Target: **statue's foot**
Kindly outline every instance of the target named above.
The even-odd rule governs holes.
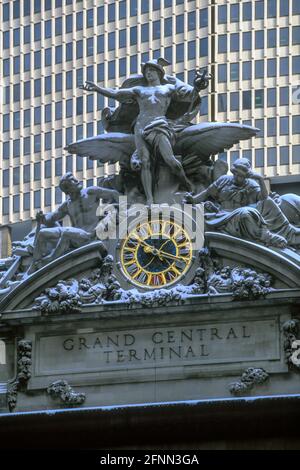
[[[287,240],[283,237],[277,234],[269,233],[270,237],[267,243],[268,245],[273,246],[279,248],[286,248],[288,245]]]

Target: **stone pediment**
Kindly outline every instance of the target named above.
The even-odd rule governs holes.
[[[247,270],[252,270],[258,274],[268,274],[272,280],[270,291],[289,290],[296,291],[300,286],[300,256],[292,250],[271,248],[252,242],[236,238],[225,234],[211,232],[206,234],[206,243],[221,267],[230,269],[236,273],[238,269]],[[37,298],[42,298],[45,291],[55,287],[61,281],[71,291],[75,289],[80,290],[78,283],[89,279],[93,272],[103,266],[103,245],[99,242],[94,242],[71,252],[57,259],[29,276],[1,299],[0,306],[1,312],[27,309],[34,306]],[[92,295],[88,289],[84,293],[83,307],[94,304],[93,310],[97,304],[110,302],[110,312],[114,302],[119,309],[121,303],[138,304],[151,307],[174,301],[184,302],[189,297],[209,297],[212,303],[216,295],[229,294],[233,291],[226,286],[220,290],[209,287],[208,291],[200,290],[194,283],[190,286],[178,285],[172,288],[156,290],[155,292],[141,293],[129,286],[127,291],[122,289],[122,294],[116,297],[105,297],[97,296],[99,292],[99,284],[95,280]],[[112,272],[116,269],[116,262],[110,257]],[[68,311],[68,305],[66,305],[64,313]],[[203,266],[205,271],[209,267]],[[266,288],[265,293],[270,292]]]

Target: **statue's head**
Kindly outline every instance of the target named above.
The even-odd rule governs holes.
[[[251,165],[250,161],[246,158],[240,158],[235,161],[232,166],[231,171],[234,176],[236,183],[240,184],[244,182],[248,175],[251,170]]]
[[[62,176],[62,177],[59,184],[60,189],[66,194],[71,196],[80,193],[82,186],[75,176],[70,172],[69,172]]]
[[[157,77],[161,83],[163,79],[165,74],[164,66],[169,65],[169,62],[162,58],[157,58],[159,59],[153,59],[141,64],[142,72],[143,75],[147,82],[150,83],[157,80]]]

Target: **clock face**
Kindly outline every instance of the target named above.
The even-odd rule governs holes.
[[[121,264],[123,273],[127,279],[137,286],[147,288],[157,288],[166,287],[180,280],[190,267],[193,258],[192,245],[191,240],[187,232],[177,222],[158,220],[153,220],[138,224],[136,228],[131,231],[123,243],[120,252]]]

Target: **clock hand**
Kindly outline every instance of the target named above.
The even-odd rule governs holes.
[[[164,252],[159,250],[158,255],[164,257],[175,260],[184,261],[186,262],[186,259],[180,256],[173,255],[169,253]]]

